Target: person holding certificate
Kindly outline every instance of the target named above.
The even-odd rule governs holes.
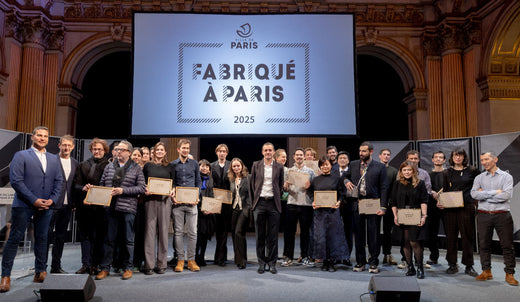
[[[232,216],[232,235],[235,258],[234,259],[235,263],[239,269],[245,269],[247,261],[246,231],[250,220],[251,212],[250,176],[248,174],[247,169],[239,158],[233,158],[228,173],[228,177],[231,182],[232,202],[233,213]]]
[[[394,223],[401,228],[404,245],[403,248],[406,259],[408,270],[406,276],[412,276],[416,274],[418,279],[424,279],[423,256],[423,248],[422,241],[427,239],[428,228],[424,226],[427,216],[428,194],[424,181],[419,179],[416,165],[404,161],[400,166],[397,179],[392,188],[392,196],[389,203],[393,211]],[[404,209],[420,209],[421,213],[420,223],[417,225],[405,225],[400,223],[398,219],[398,211]],[[418,266],[416,273],[412,257],[412,249]]]
[[[108,224],[104,245],[104,252],[101,264],[101,272],[95,276],[97,280],[103,280],[109,275],[109,271],[113,261],[116,238],[120,235],[124,243],[120,248],[119,255],[122,267],[124,271],[122,278],[126,280],[131,278],[133,273],[132,269],[133,265],[134,239],[134,222],[137,209],[138,195],[145,192],[145,183],[142,169],[134,162],[130,158],[132,147],[130,142],[123,140],[115,147],[116,157],[113,161],[105,167],[100,183],[103,186],[112,188],[112,200],[109,207],[106,208],[107,226]]]
[[[144,203],[145,219],[144,252],[145,261],[144,270],[144,274],[149,275],[153,274],[153,270],[159,274],[164,274],[167,267],[168,237],[168,232],[172,202],[172,181],[175,177],[175,172],[166,159],[167,152],[164,143],[158,142],[154,148],[154,160],[146,163],[143,168],[143,172],[145,180],[148,185],[145,192]],[[170,180],[162,191],[160,186],[154,186],[153,181],[165,181]],[[155,180],[150,178],[160,178]],[[151,188],[155,190],[150,192]]]
[[[322,263],[321,270],[327,270],[332,272],[336,271],[334,265],[337,260],[349,259],[350,256],[339,211],[340,200],[336,198],[343,196],[343,192],[345,188],[339,176],[335,174],[331,174],[332,162],[328,156],[323,156],[319,161],[319,166],[322,172],[320,176],[315,177],[308,185],[307,194],[314,199],[313,207],[314,211],[313,221],[314,225],[314,248],[313,256],[316,258],[315,263]],[[321,200],[317,200],[316,193],[321,191],[332,191],[327,193],[333,192],[333,199],[328,198],[328,203]]]
[[[479,274],[473,269],[474,262],[473,253],[474,249],[475,231],[475,202],[471,196],[471,190],[475,177],[480,173],[476,168],[468,165],[468,157],[466,152],[463,148],[458,148],[452,152],[449,160],[451,167],[445,170],[443,176],[443,192],[451,192],[462,191],[463,201],[463,207],[445,208],[438,202],[438,207],[445,210],[443,214],[447,245],[446,259],[450,267],[446,271],[447,274],[454,274],[458,272],[457,259],[457,250],[458,237],[459,231],[461,236],[463,252],[461,261],[466,267],[465,274],[475,277]]]
[[[198,202],[198,214],[197,237],[195,261],[200,266],[206,266],[205,255],[207,244],[215,232],[215,227],[216,221],[215,214],[204,211],[201,211],[202,202]],[[204,197],[214,197],[213,187],[214,185],[212,175],[210,162],[205,159],[199,160],[199,167],[201,179],[201,199]]]
[[[288,199],[286,211],[287,224],[284,233],[284,240],[283,261],[281,266],[291,266],[294,257],[295,237],[298,221],[300,225],[300,256],[297,262],[302,262],[306,263],[310,261],[309,259],[310,255],[309,251],[310,229],[312,224],[313,218],[312,199],[306,193],[306,183],[314,178],[314,171],[310,168],[304,166],[304,149],[298,147],[294,153],[293,158],[295,162],[294,166],[290,168],[288,174],[296,174],[301,178],[295,178],[294,182],[291,178],[284,182],[284,191],[288,192]],[[305,179],[305,182],[298,184],[296,180],[302,180]],[[301,179],[302,176],[306,178]]]

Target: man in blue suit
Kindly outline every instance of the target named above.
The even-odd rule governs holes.
[[[11,271],[19,243],[23,238],[28,223],[33,217],[35,243],[34,247],[35,259],[35,269],[34,282],[43,282],[46,276],[47,248],[47,239],[49,226],[52,213],[52,208],[59,197],[63,186],[63,179],[57,156],[46,152],[49,132],[47,127],[35,127],[31,138],[32,142],[31,148],[16,153],[10,165],[10,182],[15,191],[11,217],[12,223],[10,236],[5,246],[2,259],[2,277],[0,283],[0,292],[7,292],[10,288],[10,279]]]

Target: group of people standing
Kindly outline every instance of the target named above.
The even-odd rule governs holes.
[[[122,270],[122,279],[130,279],[137,266],[146,274],[164,274],[167,268],[168,235],[171,217],[173,221],[174,272],[181,272],[186,268],[195,272],[205,265],[207,241],[215,235],[216,241],[214,264],[226,266],[228,231],[232,234],[235,264],[240,270],[247,267],[246,231],[254,225],[259,275],[266,272],[277,273],[278,248],[278,233],[283,219],[284,242],[282,268],[298,263],[309,266],[320,266],[321,270],[335,271],[338,263],[353,267],[353,272],[379,272],[379,257],[382,245],[384,264],[397,264],[391,254],[392,229],[401,235],[402,268],[407,268],[406,274],[424,278],[424,267],[438,263],[437,235],[440,221],[444,222],[447,244],[448,275],[457,273],[457,240],[460,232],[463,249],[462,263],[466,266],[465,273],[483,281],[492,278],[490,257],[493,229],[497,230],[504,253],[507,284],[518,285],[514,277],[513,223],[509,206],[513,185],[512,176],[496,167],[498,159],[491,151],[481,154],[482,173],[468,165],[468,157],[464,149],[453,150],[449,160],[450,168],[444,170],[445,156],[441,151],[433,153],[434,170],[430,173],[418,168],[419,152],[412,150],[397,170],[389,165],[390,149],[382,149],[377,162],[373,156],[374,148],[370,142],[363,142],[359,148],[359,160],[350,161],[348,152],[338,152],[334,146],[327,147],[327,154],[318,159],[318,172],[304,165],[304,160],[316,160],[316,152],[311,148],[296,148],[293,154],[294,167],[286,168],[287,155],[284,149],[275,150],[274,144],[265,143],[261,150],[263,158],[253,163],[250,173],[240,158],[226,159],[230,149],[223,143],[216,147],[217,160],[212,163],[206,160],[195,161],[190,155],[191,141],[180,139],[177,146],[179,158],[168,163],[166,146],[160,142],[150,149],[134,149],[130,142],[122,141],[114,146],[112,160],[108,155],[109,147],[106,141],[94,137],[89,146],[92,157],[80,163],[70,157],[75,141],[68,135],[61,138],[58,155],[49,154],[45,148],[48,142],[48,128],[38,127],[33,131],[31,148],[16,153],[11,164],[10,181],[16,192],[12,210],[12,229],[2,257],[2,275],[0,293],[10,290],[10,275],[18,244],[22,239],[28,222],[32,217],[35,233],[35,283],[45,280],[49,244],[53,243],[51,273],[65,273],[60,262],[67,228],[72,210],[76,211],[81,242],[82,266],[76,273],[94,274],[99,281],[109,276],[111,267]],[[232,196],[230,204],[222,204],[221,213],[202,212],[200,204],[178,203],[174,189],[168,196],[151,194],[146,185],[150,177],[172,180],[173,187],[193,187],[199,189],[200,197],[214,197],[214,188],[229,190]],[[85,203],[86,194],[92,186],[112,187],[112,200],[109,207]],[[462,190],[464,207],[444,209],[438,201],[440,193]],[[421,219],[418,225],[402,225],[397,218],[400,209],[420,209]],[[338,202],[328,208],[314,204],[314,192],[335,190]],[[473,245],[475,230],[475,215],[477,215],[482,269],[480,276],[473,268]],[[376,214],[360,214],[359,207],[364,200],[376,200],[380,206]],[[290,183],[288,176],[291,170],[309,175],[305,185]],[[295,237],[298,223],[300,228],[300,257],[295,259]],[[430,259],[423,264],[424,245],[430,248]],[[354,245],[356,265],[352,265],[350,257]],[[383,216],[383,235],[380,239],[381,220]],[[187,243],[184,251],[184,232]],[[365,248],[368,242],[368,259]]]

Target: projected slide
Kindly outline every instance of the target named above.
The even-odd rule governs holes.
[[[348,14],[248,15],[135,13],[133,27],[133,68],[132,135],[211,135],[234,134],[285,135],[356,135],[356,104],[354,71],[354,41],[353,16]]]

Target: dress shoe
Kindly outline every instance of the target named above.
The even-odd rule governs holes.
[[[76,274],[90,274],[91,268],[87,266],[82,266],[79,270],[74,273]]]
[[[465,273],[466,274],[473,277],[477,277],[478,275],[478,273],[474,270],[472,266],[466,266]]]
[[[8,276],[4,277],[2,277],[0,283],[0,292],[6,292],[10,290],[10,277]]]
[[[493,279],[493,274],[492,276],[491,270],[484,270],[481,274],[476,277],[476,280],[479,281],[484,281],[488,280]]]
[[[270,266],[270,272],[273,274],[277,274],[277,272],[276,265],[274,264]]]
[[[49,273],[54,274],[67,274],[66,270],[65,272],[61,267],[59,268],[51,268],[51,272]]]
[[[125,280],[132,278],[133,272],[132,270],[125,270],[122,276],[122,279]]]
[[[455,274],[459,271],[458,268],[457,264],[450,264],[448,269],[446,271],[447,274]]]
[[[43,283],[47,275],[47,273],[46,271],[42,271],[44,272],[35,273],[34,277],[33,282],[38,283]]]
[[[100,273],[100,269],[99,271],[98,267],[92,266],[90,270],[90,275],[95,276]]]
[[[342,262],[343,265],[351,267],[353,266],[351,260],[349,259],[344,259]]]
[[[259,274],[263,274],[265,271],[265,265],[263,264],[259,264],[259,267],[257,271]]]
[[[519,282],[515,279],[513,274],[506,273],[506,275],[505,279],[508,284],[514,286],[518,286],[519,284]]]
[[[144,269],[143,271],[144,275],[153,275],[153,273],[154,273],[152,269]]]
[[[163,268],[159,269],[159,268],[154,271],[158,274],[165,274],[165,271],[167,271]]]
[[[188,269],[193,272],[197,272],[200,271],[200,267],[197,265],[196,261],[192,260],[188,260]]]
[[[178,259],[177,264],[174,269],[175,272],[183,272],[184,266],[184,260],[179,260]]]
[[[109,274],[109,271],[102,270],[102,271],[97,274],[95,278],[97,280],[102,280],[106,278]]]

